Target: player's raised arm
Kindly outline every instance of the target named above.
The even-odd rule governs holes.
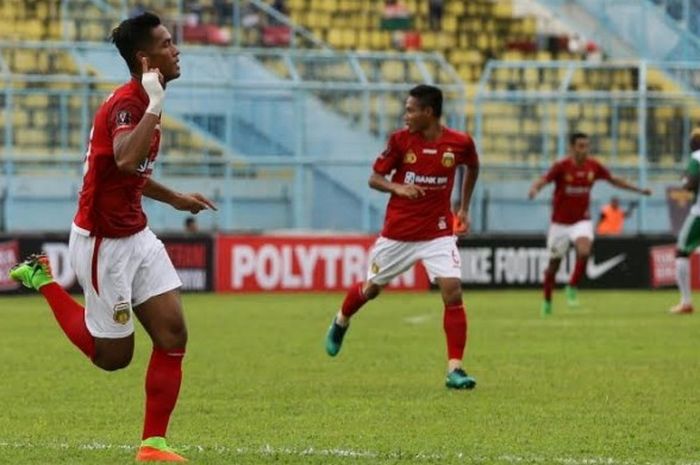
[[[399,196],[413,199],[425,196],[425,189],[419,186],[412,184],[400,184],[390,181],[384,176],[378,173],[373,172],[369,179],[368,183],[371,188],[379,191],[393,194]]]
[[[647,188],[642,188],[627,181],[623,178],[616,176],[611,176],[609,181],[613,186],[638,193],[642,195],[648,196],[652,194],[651,189]]]
[[[115,136],[113,144],[116,165],[120,171],[135,173],[138,167],[148,156],[153,132],[158,124],[164,98],[164,89],[162,83],[163,77],[157,68],[149,68],[147,57],[141,57],[142,71],[141,82],[149,98],[149,104],[142,118],[133,130],[128,132],[124,131]]]

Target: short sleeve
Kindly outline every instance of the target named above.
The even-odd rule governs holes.
[[[113,103],[108,116],[108,125],[109,133],[112,138],[118,133],[125,130],[133,130],[142,118],[144,113],[143,104],[135,98],[123,97]]]
[[[470,167],[479,167],[479,157],[473,140],[471,137],[467,137],[464,149],[461,153],[458,154],[457,164],[462,164],[466,165]]]
[[[562,172],[562,166],[564,166],[560,163],[556,163],[551,166],[551,167],[547,173],[545,173],[544,177],[547,182],[552,182],[557,180],[560,176],[561,170]]]
[[[402,153],[400,149],[396,134],[392,134],[389,139],[386,147],[382,153],[378,156],[373,165],[374,172],[383,175],[388,175],[395,169],[397,169],[402,159]]]
[[[686,168],[686,176],[693,178],[700,176],[700,163],[697,159],[693,158],[691,158],[688,163],[687,167]]]
[[[612,177],[611,173],[610,172],[607,167],[606,167],[602,164],[597,162],[596,165],[596,179],[604,180],[608,180],[609,181]]]

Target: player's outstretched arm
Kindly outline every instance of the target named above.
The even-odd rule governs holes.
[[[114,139],[113,146],[115,161],[119,170],[130,173],[135,173],[138,167],[148,155],[154,130],[158,123],[164,97],[164,89],[162,85],[163,78],[158,68],[149,68],[148,61],[144,56],[142,60],[142,84],[149,97],[149,104],[143,117],[132,131],[119,133]]]
[[[648,196],[652,194],[652,190],[648,188],[642,188],[630,183],[624,179],[613,175],[610,179],[610,183],[614,186],[623,189],[635,192],[642,195]]]
[[[547,179],[543,176],[536,180],[529,189],[528,196],[529,199],[533,199],[542,188],[543,187],[548,183]]]
[[[144,187],[143,191],[143,195],[158,201],[169,204],[178,210],[184,211],[188,211],[194,214],[206,209],[217,210],[215,204],[200,193],[181,193],[174,191],[163,185],[149,178]]]
[[[399,196],[413,199],[425,196],[425,189],[419,186],[412,184],[400,184],[389,181],[386,177],[378,173],[373,172],[369,179],[368,183],[371,188],[379,191],[393,194]]]

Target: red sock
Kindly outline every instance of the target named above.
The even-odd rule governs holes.
[[[343,302],[341,309],[342,314],[347,317],[350,317],[356,313],[368,300],[364,295],[363,290],[363,283],[360,282],[350,288]]]
[[[186,349],[179,349],[167,350],[154,347],[152,353],[147,371],[145,384],[146,398],[146,405],[143,435],[143,439],[156,436],[165,438],[170,416],[177,401],[182,379],[182,362]]]
[[[462,360],[467,339],[467,321],[465,309],[462,303],[446,305],[444,310],[443,325],[446,336],[448,355],[448,359],[455,359]]]
[[[555,282],[555,273],[550,273],[552,272],[545,271],[544,276],[543,291],[544,289],[544,299],[547,301],[551,301],[552,297],[552,294]]]
[[[588,257],[583,257],[577,256],[575,264],[574,270],[570,279],[569,286],[576,287],[585,273]]]
[[[70,296],[59,284],[53,282],[43,286],[39,289],[49,304],[58,323],[63,331],[72,343],[80,349],[88,358],[93,359],[95,348],[94,338],[89,332],[85,323],[85,309]]]

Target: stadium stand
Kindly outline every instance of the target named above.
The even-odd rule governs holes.
[[[7,152],[9,146],[13,154],[25,157],[40,157],[71,153],[81,153],[85,150],[89,128],[83,123],[84,109],[90,116],[116,83],[89,83],[88,107],[83,109],[84,97],[75,93],[86,86],[84,77],[98,77],[94,69],[82,69],[68,48],[55,48],[44,44],[62,37],[61,4],[59,0],[33,1],[2,0],[0,4],[0,56],[7,79],[0,81],[0,98],[6,111],[0,112],[0,123],[4,123],[6,118],[12,118],[12,132],[0,131],[0,153]],[[221,155],[221,149],[210,144],[190,131],[182,122],[166,117],[163,124],[166,129],[162,142],[163,151],[174,157],[190,157],[194,154]],[[94,3],[87,1],[73,4],[75,11],[82,9],[88,18],[101,18]],[[74,31],[89,31],[103,41],[107,35],[101,30],[89,26],[93,23],[76,21]],[[113,27],[115,21],[102,21],[105,27]],[[167,2],[156,2],[167,6]]]

